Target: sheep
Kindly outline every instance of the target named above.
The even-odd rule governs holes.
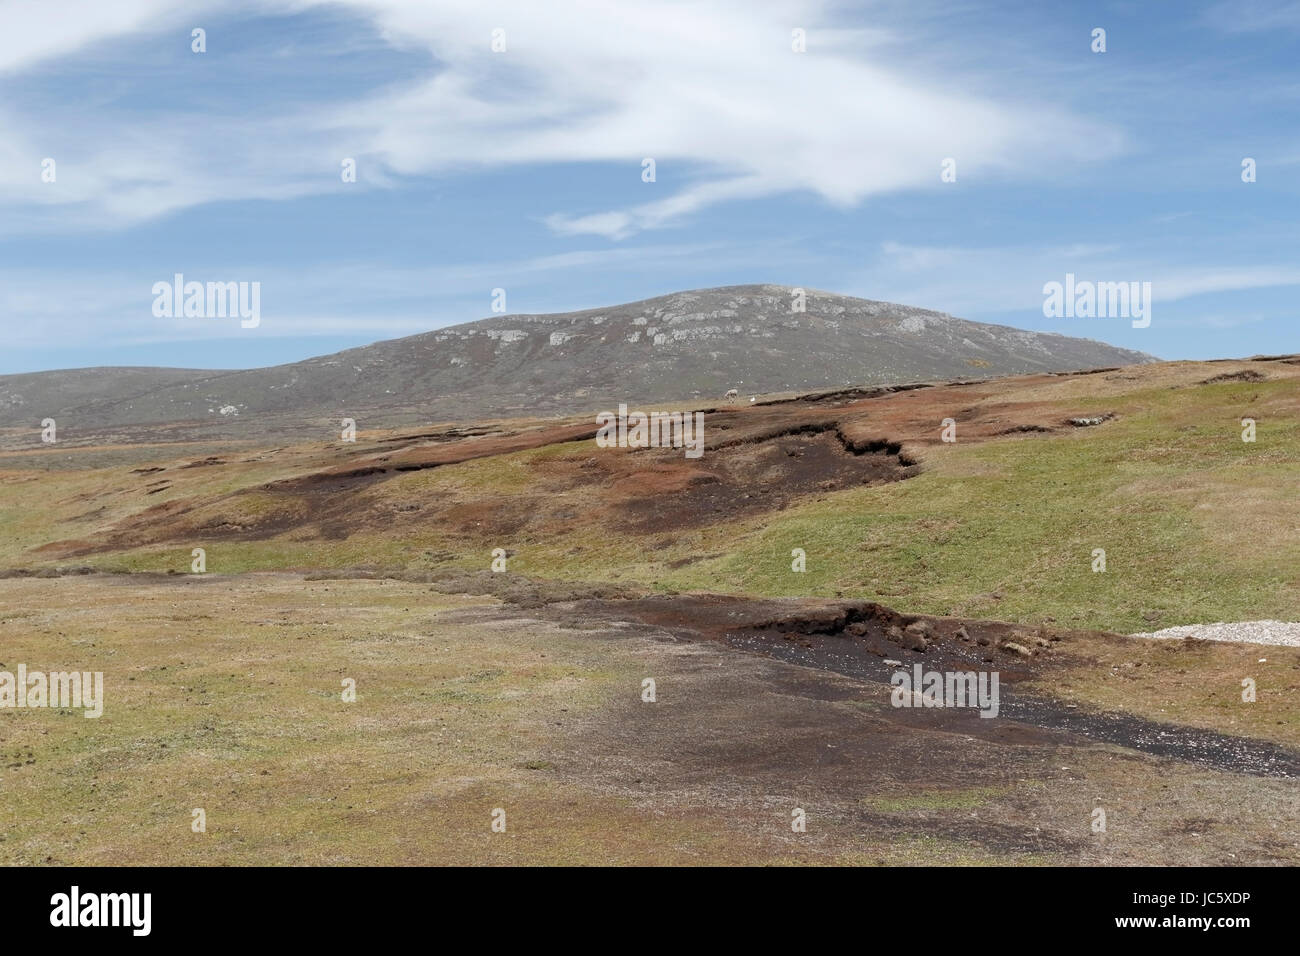
[[[732,388],[725,393],[724,397],[729,404],[734,404],[738,398],[738,391],[736,388]]]

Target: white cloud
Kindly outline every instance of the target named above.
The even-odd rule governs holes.
[[[198,0],[179,6],[171,0],[0,0],[0,63],[0,74],[15,72],[77,51],[92,44],[181,24],[197,26],[193,18],[214,5],[210,0]],[[188,42],[188,28],[176,42]]]
[[[11,142],[0,155],[0,201],[58,212],[57,225],[116,226],[221,199],[284,198],[333,189],[340,156],[363,157],[363,180],[376,185],[398,176],[450,174],[465,168],[596,161],[626,164],[630,199],[614,208],[556,211],[545,220],[558,234],[620,237],[674,223],[717,202],[804,191],[843,208],[888,191],[940,187],[940,162],[954,157],[961,183],[991,176],[1043,176],[1078,158],[1077,143],[1087,142],[1089,160],[1105,159],[1122,147],[1118,132],[1064,111],[971,92],[968,79],[910,67],[897,30],[839,28],[840,13],[819,0],[725,0],[707,5],[659,0],[433,3],[381,0],[267,0],[247,7],[278,13],[345,9],[370,20],[393,49],[428,51],[431,63],[427,77],[351,101],[287,108],[273,118],[242,120],[173,113],[132,117],[128,135],[112,115],[45,117],[0,116],[0,138]],[[21,27],[0,44],[0,70],[13,72],[70,52],[165,28],[182,34],[164,42],[184,43],[203,6],[179,11],[161,0],[131,0],[110,4],[47,0],[38,5],[0,1]],[[57,188],[42,187],[35,175],[39,154],[66,157]],[[658,183],[640,182],[642,158],[657,159]],[[791,52],[791,29],[807,30],[808,52]],[[504,28],[507,52],[491,52],[490,33]],[[41,218],[29,210],[14,217],[20,225]]]
[[[1254,267],[1204,268],[1171,272],[1156,277],[1153,281],[1153,297],[1158,301],[1175,301],[1209,293],[1283,287],[1300,285],[1300,267],[1290,266],[1260,266]]]
[[[1077,154],[1076,143],[1087,140],[1092,159],[1114,155],[1121,143],[1117,132],[1060,111],[1034,108],[967,93],[960,78],[916,75],[886,62],[884,33],[853,34],[822,26],[830,17],[823,4],[808,2],[724,2],[707,5],[626,0],[619,3],[480,3],[471,8],[370,1],[363,3],[389,35],[427,46],[445,71],[411,89],[337,111],[343,126],[369,128],[367,138],[384,162],[402,173],[432,173],[471,162],[493,165],[600,160],[627,164],[629,188],[655,198],[590,213],[553,215],[547,222],[561,234],[592,233],[614,238],[673,222],[714,202],[794,191],[810,191],[833,205],[851,206],[876,193],[938,186],[941,160],[956,158],[960,178],[1013,173],[1031,176]],[[488,24],[505,28],[508,52],[493,54],[488,47]],[[796,25],[808,30],[808,53],[792,53],[789,33]],[[657,160],[658,183],[640,183],[640,162],[645,156]]]

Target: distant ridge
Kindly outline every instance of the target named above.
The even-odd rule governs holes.
[[[354,417],[361,427],[585,412],[631,402],[717,400],[733,386],[747,395],[840,386],[1074,370],[1152,362],[1153,356],[1091,340],[968,321],[925,309],[807,290],[802,313],[791,310],[797,291],[783,285],[746,285],[681,292],[627,304],[567,313],[492,317],[289,364],[243,371],[130,368],[81,369],[0,376],[0,427],[35,426],[46,416],[83,433],[140,424],[179,423],[215,426],[214,432],[242,431],[251,424]]]

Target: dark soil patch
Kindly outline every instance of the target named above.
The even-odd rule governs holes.
[[[1022,433],[1051,433],[1053,429],[1047,426],[1035,424],[1022,424],[1003,429],[995,433],[998,435],[1008,435]]]
[[[1044,732],[1112,744],[1149,754],[1243,774],[1274,777],[1300,777],[1300,752],[1273,743],[1151,721],[1133,715],[1074,707],[1017,685],[1049,673],[1054,666],[1053,646],[1073,633],[1029,629],[1002,622],[908,615],[872,602],[785,600],[755,600],[715,595],[682,595],[637,598],[614,603],[581,601],[561,614],[638,621],[688,638],[716,640],[741,649],[857,679],[887,684],[894,673],[920,663],[925,671],[999,672],[1000,706],[998,718],[984,719],[973,709],[937,708],[896,709],[896,721],[948,729],[982,739],[1040,741]]]
[[[788,398],[772,399],[755,403],[755,406],[770,406],[797,403],[823,404],[874,398],[894,393],[934,387],[931,383],[907,383],[898,385],[853,387],[826,391],[811,392]],[[952,382],[947,384],[969,384],[960,382]]]
[[[751,514],[783,509],[807,495],[908,479],[920,470],[903,459],[898,446],[885,443],[856,446],[830,424],[811,423],[771,434],[744,437],[707,450],[704,457],[694,463],[677,455],[676,461],[656,449],[656,469],[640,471],[615,483],[614,491],[627,501],[621,510],[626,526],[640,533],[661,528],[667,510],[675,527],[698,526]]]
[[[1230,373],[1224,373],[1204,380],[1198,383],[1202,385],[1235,382],[1258,382],[1267,380],[1268,376],[1256,370],[1251,369]]]

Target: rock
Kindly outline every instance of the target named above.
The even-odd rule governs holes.
[[[861,621],[849,624],[846,629],[847,633],[856,636],[862,636],[866,635],[868,629],[866,623]]]
[[[991,639],[987,635],[981,634],[974,639],[978,645],[988,647],[991,643]]]
[[[898,625],[892,625],[887,628],[886,633],[887,638],[893,642],[901,644],[904,640],[903,630]]]
[[[1001,645],[1002,649],[1012,652],[1024,657],[1032,657],[1032,651],[1020,644],[1013,642],[1006,642]]]
[[[932,633],[928,622],[918,621],[910,624],[905,628],[904,634],[905,642],[910,649],[923,653],[929,646],[928,636]]]
[[[895,667],[902,667],[902,662],[897,660],[889,659],[885,659],[884,664]]]
[[[956,638],[964,642],[971,642],[971,637],[965,626],[961,625],[955,633]]]

